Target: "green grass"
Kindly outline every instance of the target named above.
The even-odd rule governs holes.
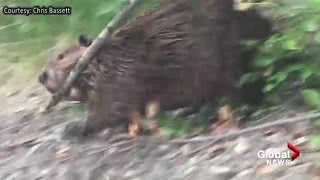
[[[13,6],[31,7],[36,5],[41,6],[70,6],[72,9],[72,15],[57,16],[49,15],[13,16],[7,16],[1,13],[0,18],[0,68],[3,69],[0,73],[1,77],[0,82],[0,86],[13,86],[25,82],[34,81],[36,76],[41,70],[51,56],[55,55],[56,52],[61,50],[76,43],[77,39],[80,34],[86,34],[93,38],[97,36],[108,23],[120,10],[125,4],[126,0],[107,0],[103,1],[97,0],[79,0],[75,1],[67,0],[44,0],[40,1],[32,0],[8,0],[4,1],[0,1],[0,6]],[[143,0],[135,14],[139,14],[146,9],[150,8],[158,0]]]

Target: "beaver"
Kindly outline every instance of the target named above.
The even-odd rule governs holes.
[[[232,6],[233,2],[226,0],[209,0],[201,2],[207,4],[201,8],[197,16],[193,15],[193,3],[189,0],[178,0],[174,3],[163,4],[139,17],[119,30],[111,41],[105,43],[95,57],[95,65],[89,76],[94,79],[90,85],[91,88],[84,88],[80,93],[87,94],[88,89],[92,92],[88,101],[88,116],[84,133],[89,134],[111,126],[129,122],[130,116],[135,111],[142,113],[147,103],[155,100],[159,102],[161,110],[173,110],[181,107],[192,106],[197,108],[206,103],[228,95],[233,95],[235,90],[234,84],[234,73],[242,57],[239,53],[239,48],[237,44],[239,40],[258,39],[263,40],[270,36],[272,29],[271,23],[254,10],[239,12],[234,11]],[[79,51],[74,54],[69,50],[47,65],[44,72],[40,75],[41,83],[53,92],[59,89],[70,69],[66,67],[63,75],[58,65],[62,62],[72,67],[92,41],[81,34],[79,38],[79,45],[70,49]],[[47,87],[49,80],[57,82],[55,88]],[[79,88],[76,81],[73,88]]]
[[[86,49],[90,46],[93,40],[84,35],[80,35],[77,44],[56,56],[46,65],[42,73],[38,78],[40,83],[51,93],[57,93],[62,86],[67,76],[72,68]],[[271,23],[260,15],[255,9],[250,9],[246,11],[235,11],[234,25],[236,32],[237,42],[244,40],[259,40],[263,42],[265,40],[271,35]],[[93,60],[89,66],[79,77],[73,85],[69,94],[68,100],[85,101],[88,97],[88,90],[91,90],[93,86],[94,73],[91,71],[93,70],[97,71],[97,63]],[[239,69],[238,77],[253,70],[253,61],[256,50],[256,48],[241,54],[237,57],[239,66],[238,71]],[[262,95],[263,97],[262,91],[256,91],[260,95],[252,96],[252,91],[247,88],[243,88],[242,92],[247,94],[241,97],[249,97],[243,99],[249,104],[258,104]],[[265,84],[260,81],[257,88],[257,84],[251,85],[256,89],[261,89],[259,87]]]
[[[83,35],[80,35],[79,40],[79,44],[71,48],[70,48],[54,57],[48,62],[43,71],[39,76],[38,80],[49,92],[53,94],[58,92],[62,88],[65,81],[70,71],[74,66],[78,60],[85,51],[91,44],[92,40],[88,38]],[[66,98],[68,100],[84,102],[88,99],[88,92],[93,88],[91,83],[93,78],[94,73],[91,72],[94,70],[94,62],[92,62],[88,68],[80,75],[73,84]]]

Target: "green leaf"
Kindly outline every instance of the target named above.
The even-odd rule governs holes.
[[[295,39],[292,39],[285,41],[283,45],[284,48],[288,50],[298,50],[301,48],[298,47],[298,43]]]
[[[253,72],[252,73],[248,73],[242,76],[241,75],[240,82],[240,86],[247,83],[253,82],[258,78],[258,74]]]
[[[315,36],[314,37],[314,41],[319,44],[320,44],[320,32],[316,32]]]
[[[240,43],[240,45],[242,45],[249,48],[251,47],[255,47],[258,43],[260,41],[254,40],[241,40]]]
[[[304,25],[304,27],[305,31],[310,32],[314,32],[318,30],[319,29],[319,25],[316,19],[311,19],[313,20],[308,20]]]
[[[166,137],[170,137],[174,136],[174,131],[175,133],[174,129],[166,128],[160,128],[160,130],[161,134],[165,136]]]
[[[272,83],[268,83],[264,88],[265,93],[266,92],[269,92],[273,90],[276,86],[278,84]]]
[[[320,95],[319,91],[318,91],[314,89],[305,89],[307,90],[303,90],[302,95],[304,100],[306,104],[313,108],[320,108]]]
[[[301,78],[304,83],[308,77],[309,78],[312,74],[313,76],[313,72],[308,69],[307,69],[301,73]]]
[[[256,59],[255,64],[257,67],[267,67],[272,64],[275,60],[275,58],[268,56],[264,56],[266,57],[261,57]]]
[[[305,69],[305,65],[303,64],[294,64],[290,66],[289,66],[287,70],[287,72],[292,72],[300,70]]]
[[[113,15],[114,15],[115,11],[115,10],[118,8],[114,6],[116,5],[112,5],[111,7],[111,5],[107,7],[101,7],[97,9],[96,14],[98,16],[100,16],[105,14],[110,15],[108,14]]]
[[[320,127],[320,121],[318,120],[317,120],[313,122],[313,126]]]
[[[320,135],[315,135],[317,136],[313,136],[311,139],[311,144],[316,147],[319,148],[320,148]]]
[[[288,76],[288,73],[284,72],[279,72],[278,74],[277,72],[276,79],[276,83],[279,84],[279,83],[284,81]]]
[[[288,72],[284,71],[280,71],[282,72],[278,72],[269,78],[268,79],[267,81],[274,84],[276,86],[280,83],[284,81],[288,76],[289,75]]]

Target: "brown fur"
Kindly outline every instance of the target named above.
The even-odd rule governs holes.
[[[231,94],[233,89],[233,82],[229,71],[233,58],[232,11],[232,1],[227,0],[213,0],[200,2],[203,6],[196,16],[192,16],[192,3],[188,0],[178,0],[174,3],[166,4],[166,7],[159,8],[139,18],[133,23],[124,28],[117,33],[113,41],[106,44],[96,57],[105,70],[98,73],[93,97],[89,105],[89,115],[85,133],[90,133],[128,121],[132,112],[137,111],[143,111],[147,103],[155,99],[159,101],[161,110],[171,110],[189,105],[197,106],[222,96]]]
[[[39,82],[51,93],[56,93],[63,88],[64,83],[70,71],[74,66],[77,62],[80,57],[85,51],[91,43],[93,41],[86,39],[82,39],[85,37],[80,36],[79,40],[79,44],[67,50],[51,60],[48,63],[39,77]],[[84,71],[81,75],[76,81],[71,88],[66,98],[69,100],[83,101],[87,101],[89,90],[93,87],[90,83],[91,79],[93,78],[94,72],[97,66],[93,61],[89,66],[86,71]]]
[[[107,43],[97,55],[96,59],[99,64],[99,69],[93,74],[96,79],[92,96],[89,100],[89,115],[85,131],[87,133],[95,132],[106,127],[128,122],[129,116],[132,112],[143,110],[148,102],[155,100],[159,101],[161,110],[170,110],[191,105],[198,107],[207,102],[213,101],[225,95],[234,95],[234,67],[237,66],[235,57],[240,57],[238,53],[239,49],[236,45],[238,39],[257,39],[266,38],[271,32],[271,27],[267,27],[265,34],[250,33],[254,30],[246,29],[249,22],[246,14],[232,12],[232,0],[202,0],[199,12],[194,12],[193,5],[190,0],[176,0],[175,3],[165,3],[135,20],[120,30],[112,41]],[[268,20],[257,19],[269,25]]]

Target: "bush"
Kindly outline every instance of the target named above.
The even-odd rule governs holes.
[[[271,9],[275,21],[281,33],[275,35],[265,42],[263,46],[260,49],[255,61],[255,65],[257,70],[246,75],[241,79],[253,79],[248,77],[259,74],[265,76],[268,82],[263,90],[269,94],[281,96],[285,92],[295,87],[298,81],[303,88],[302,95],[309,106],[316,108],[320,107],[319,103],[315,102],[320,102],[319,83],[313,83],[317,80],[320,80],[320,62],[318,58],[320,54],[319,48],[320,42],[320,20],[318,17],[318,13],[320,10],[320,0],[308,0],[290,1],[286,3],[283,1],[274,1],[272,2],[274,6]]]
[[[23,63],[42,66],[48,54],[51,50],[55,49],[57,44],[66,41],[65,44],[74,43],[74,41],[80,34],[85,33],[92,37],[96,37],[112,18],[117,14],[127,1],[125,0],[107,0],[103,1],[97,0],[85,0],[69,1],[57,0],[53,1],[49,0],[36,1],[32,0],[16,1],[9,1],[0,1],[0,6],[21,7],[44,6],[59,6],[57,7],[70,6],[72,9],[72,15],[58,16],[60,15],[45,15],[15,16],[0,14],[0,30],[1,34],[0,39],[0,51],[2,50],[7,53],[0,53],[4,56],[0,58],[9,60],[18,57],[23,57]],[[150,8],[158,0],[142,0],[136,14],[147,8]]]

